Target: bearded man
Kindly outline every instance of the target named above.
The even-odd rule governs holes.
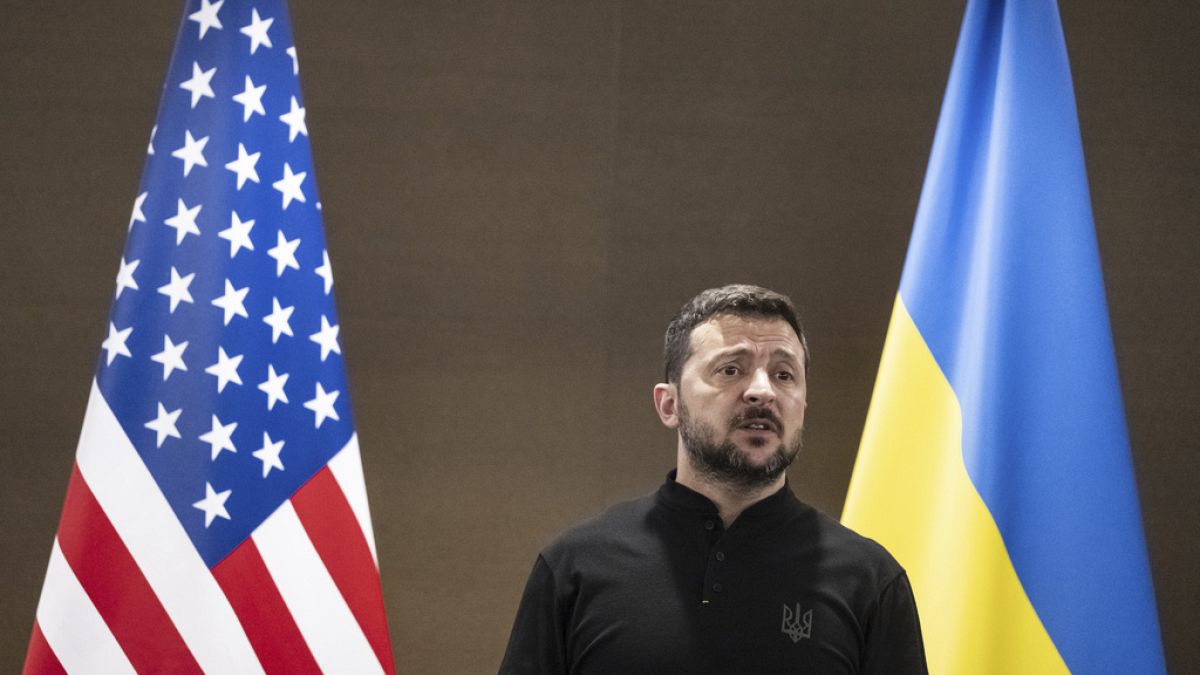
[[[905,572],[882,546],[853,532],[796,498],[787,486],[785,471],[800,451],[807,398],[808,346],[793,304],[788,297],[757,286],[733,285],[704,291],[688,302],[668,326],[665,338],[665,381],[653,387],[653,404],[664,426],[677,431],[676,466],[656,493],[618,506],[565,532],[538,556],[526,587],[500,670],[501,674],[780,673],[927,673],[914,597]]]

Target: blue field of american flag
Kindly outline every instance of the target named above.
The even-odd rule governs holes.
[[[225,672],[393,671],[393,665],[332,291],[333,282],[299,82],[299,64],[284,3],[276,1],[198,0],[186,6],[139,184],[79,447],[31,641],[25,672],[114,672],[155,670]]]

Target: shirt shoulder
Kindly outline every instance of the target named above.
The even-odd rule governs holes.
[[[646,535],[647,524],[654,506],[654,495],[647,496],[619,503],[598,514],[577,523],[555,537],[541,552],[541,557],[553,571],[558,572],[566,568],[575,567],[580,561],[596,561],[598,556],[610,556],[632,546],[639,546]]]
[[[791,523],[794,535],[801,548],[815,547],[817,555],[831,568],[859,578],[861,582],[881,590],[906,572],[890,552],[880,543],[849,528],[816,508],[797,500],[797,507]]]

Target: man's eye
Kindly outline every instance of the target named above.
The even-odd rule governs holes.
[[[782,379],[780,380],[790,381],[794,380],[794,376],[791,372],[787,371],[781,371],[777,374],[777,378]]]
[[[718,370],[723,375],[729,376],[733,376],[737,375],[740,371],[737,366],[728,365],[723,367]]]

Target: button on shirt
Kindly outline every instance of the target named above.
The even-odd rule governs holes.
[[[926,673],[915,602],[905,572],[885,550],[796,499],[787,486],[746,509],[728,529],[722,525],[715,505],[707,498],[675,482],[673,473],[656,493],[616,507],[568,531],[537,557],[519,608],[500,673],[675,673]]]

